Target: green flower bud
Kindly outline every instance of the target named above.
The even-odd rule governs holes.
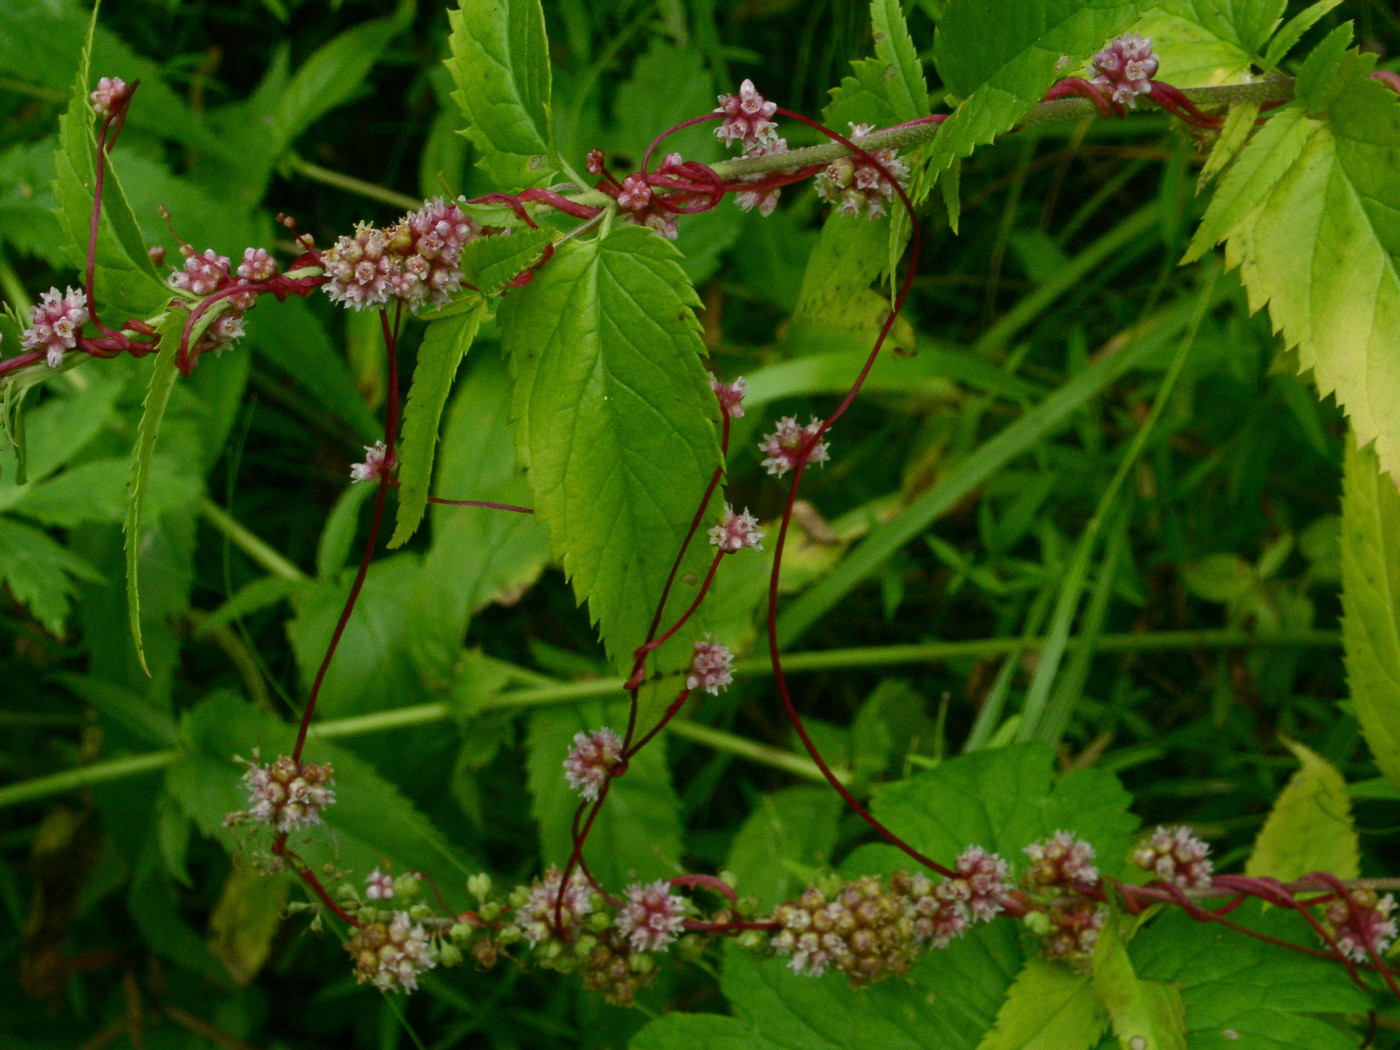
[[[460,965],[464,958],[462,951],[452,943],[443,943],[438,947],[437,954],[438,961],[444,966],[453,967]]]
[[[492,889],[492,880],[489,874],[483,873],[478,873],[469,877],[467,881],[467,890],[479,901],[483,903],[490,894]]]

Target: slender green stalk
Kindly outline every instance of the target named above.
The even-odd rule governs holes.
[[[375,184],[325,168],[308,161],[293,152],[285,160],[285,165],[298,174],[313,181],[409,211],[422,207],[423,201]]]
[[[1003,638],[798,653],[785,657],[784,666],[787,672],[906,666],[995,657],[1041,648],[1047,639]],[[1234,648],[1334,648],[1340,646],[1340,634],[1332,631],[1294,631],[1252,634],[1242,630],[1202,630],[1135,634],[1100,635],[1093,643],[1095,653]],[[180,751],[164,750],[80,767],[0,788],[0,809],[41,798],[165,768],[179,759]],[[329,740],[443,722],[453,717],[447,703],[428,703],[372,714],[329,721],[313,726],[310,735]],[[575,702],[622,692],[623,679],[610,678],[509,690],[486,700],[482,710],[506,710]],[[690,722],[685,737],[815,780],[815,766],[799,756],[748,741],[742,738]],[[736,663],[738,673],[760,675],[771,670],[766,659],[753,658]],[[1084,640],[1070,637],[1065,647],[1073,651]],[[539,677],[522,671],[535,681]]]
[[[201,515],[255,562],[275,576],[294,581],[306,581],[309,577],[272,547],[249,530],[206,496],[200,498],[199,507]]]
[[[814,763],[804,756],[752,741],[747,738],[687,720],[678,719],[671,722],[669,728],[676,736],[765,765],[788,772],[814,782],[825,784],[826,778]],[[852,774],[847,770],[832,766],[832,773],[844,783],[849,783]]]

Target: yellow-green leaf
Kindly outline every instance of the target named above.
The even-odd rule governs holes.
[[[1342,521],[1343,637],[1347,673],[1352,701],[1364,735],[1379,768],[1392,785],[1400,787],[1400,492],[1390,477],[1381,473],[1374,451],[1349,440],[1345,460]]]
[[[1095,949],[1091,985],[1108,1012],[1112,1029],[1123,1050],[1186,1050],[1185,1006],[1180,991],[1173,985],[1138,977],[1115,922],[1109,921],[1104,925]]]
[[[998,1012],[995,1024],[981,1041],[977,1050],[1086,1050],[1097,1045],[1108,1022],[1108,1016],[1092,986],[1089,976],[1039,958],[1031,958],[1021,971]]]
[[[1302,765],[1279,795],[1259,835],[1244,872],[1251,877],[1269,876],[1286,882],[1315,871],[1328,871],[1346,880],[1359,875],[1359,846],[1352,822],[1349,799],[1343,777],[1330,763],[1303,745],[1284,740]]]

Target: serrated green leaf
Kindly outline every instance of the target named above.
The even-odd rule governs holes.
[[[142,640],[139,567],[143,536],[144,504],[157,437],[178,373],[174,358],[183,328],[183,312],[175,311],[160,325],[161,349],[150,361],[151,374],[133,449],[128,487],[129,497],[124,525],[126,561],[126,585],[129,620],[137,657],[142,669],[148,672]]]
[[[1120,933],[1118,921],[1112,918],[1104,924],[1095,947],[1091,981],[1094,992],[1107,1011],[1112,1028],[1122,1050],[1186,1050],[1185,1009],[1180,993],[1175,987],[1161,982],[1145,980],[1136,974]]]
[[[1332,765],[1305,746],[1285,739],[1284,741],[1301,764],[1277,798],[1255,842],[1244,872],[1251,877],[1269,877],[1288,882],[1315,871],[1327,871],[1345,880],[1359,877],[1359,842],[1352,824],[1350,803],[1343,777]]]
[[[664,745],[659,742],[632,757],[626,776],[613,780],[606,801],[589,835],[585,856],[593,874],[614,893],[630,882],[671,876],[679,869],[682,831],[679,802],[672,788]],[[604,725],[617,727],[626,724],[626,709],[617,704],[607,708],[597,701],[571,709],[543,710],[530,717],[527,768],[534,817],[539,822],[542,852],[547,864],[563,866],[572,848],[571,821],[581,799],[565,778],[563,764],[576,733],[593,731]]]
[[[1316,2],[1299,12],[1285,24],[1270,42],[1263,59],[1263,69],[1273,70],[1316,22],[1341,3],[1341,0],[1318,0]]]
[[[871,0],[870,10],[876,57],[884,64],[885,93],[901,122],[928,115],[930,111],[927,88],[918,54],[910,35],[899,0]]]
[[[763,796],[735,835],[725,868],[736,876],[736,889],[741,896],[758,898],[760,913],[796,895],[802,890],[792,867],[820,868],[828,863],[837,838],[837,820],[841,812],[841,799],[827,788],[795,787]]]
[[[1258,103],[1245,103],[1231,107],[1218,137],[1198,177],[1197,188],[1198,193],[1233,161],[1245,144],[1254,126],[1260,107]]]
[[[460,262],[464,283],[475,287],[482,296],[490,297],[499,293],[506,283],[526,269],[538,263],[545,248],[555,236],[547,229],[526,227],[515,231],[508,236],[481,237],[468,243],[463,249]]]
[[[61,546],[44,533],[14,521],[0,518],[0,582],[7,586],[14,598],[30,610],[31,614],[50,632],[61,636],[68,615],[69,601],[77,588],[77,581],[102,582],[101,574],[82,558]]]
[[[1136,972],[1143,979],[1172,983],[1179,988],[1186,1008],[1187,1045],[1194,1050],[1356,1050],[1355,1034],[1308,1014],[1355,1013],[1369,1009],[1369,995],[1351,984],[1345,969],[1333,960],[1314,958],[1216,926],[1193,921],[1175,908],[1156,918],[1135,936],[1129,949]],[[1263,934],[1289,942],[1306,944],[1316,939],[1297,915],[1251,902],[1232,913],[1232,918]]]
[[[462,0],[459,10],[449,11],[451,57],[447,63],[457,89],[452,96],[469,125],[462,130],[479,154],[478,165],[507,193],[544,183],[553,175],[548,160],[551,75],[543,15],[539,0]]]
[[[979,1045],[977,1050],[1087,1050],[1095,1045],[1108,1023],[1108,1015],[1091,986],[1089,976],[1039,958],[1031,958],[1017,977],[998,1012],[995,1025]]]
[[[390,549],[400,546],[414,534],[424,515],[428,502],[441,417],[462,359],[474,340],[487,305],[483,299],[474,310],[452,318],[431,323],[427,328],[420,346],[406,405],[398,456],[399,501],[394,532],[388,543]]]
[[[1081,65],[1110,38],[1127,30],[1139,13],[1139,3],[1108,0],[1031,0],[1013,5],[988,4],[979,0],[951,0],[944,7],[935,37],[935,63],[948,90],[963,99],[936,136],[929,154],[930,172],[936,174],[1012,127],[1025,112],[1038,103],[1061,72]]]
[[[1339,87],[1338,80],[1348,48],[1353,38],[1352,25],[1348,22],[1336,27],[1309,53],[1300,66],[1295,81],[1295,98],[1311,116],[1325,108],[1329,99]]]
[[[1226,236],[1226,263],[1239,267],[1252,310],[1268,304],[1272,322],[1289,348],[1297,346],[1299,370],[1312,370],[1321,395],[1333,394],[1350,417],[1361,444],[1375,443],[1382,469],[1400,477],[1400,417],[1392,410],[1400,395],[1400,285],[1392,255],[1400,246],[1400,187],[1390,175],[1389,152],[1400,147],[1400,102],[1385,87],[1366,78],[1373,59],[1346,52],[1335,77],[1310,92],[1326,119],[1307,118],[1298,107],[1276,119],[1288,121],[1274,136],[1257,135],[1227,177],[1221,192],[1229,191],[1240,168],[1252,172],[1251,193],[1234,195],[1215,218],[1209,211],[1188,258],[1213,237]],[[1259,151],[1282,138],[1287,148],[1277,155],[1263,155]]]
[[[1113,874],[1128,850],[1137,821],[1127,810],[1131,799],[1114,777],[1099,770],[1077,770],[1055,779],[1051,748],[1038,744],[1021,744],[965,754],[915,776],[881,786],[870,804],[873,813],[905,841],[931,858],[950,864],[969,845],[980,845],[1007,858],[1018,857],[1025,846],[1063,829],[1070,829],[1095,847],[1106,873]],[[891,847],[880,845],[859,848],[843,869],[850,874],[890,870],[910,863]]]
[[[1290,108],[1272,118],[1253,136],[1221,181],[1183,258],[1183,263],[1194,262],[1223,239],[1270,194],[1305,148],[1310,134],[1310,124],[1300,109]]]
[[[1158,0],[1158,7],[1167,13],[1196,25],[1216,39],[1230,43],[1247,56],[1257,54],[1271,35],[1287,5],[1286,0]]]
[[[1344,463],[1341,554],[1342,564],[1343,641],[1350,695],[1368,745],[1379,768],[1389,782],[1400,789],[1400,706],[1395,702],[1400,693],[1400,561],[1394,554],[1400,547],[1400,495],[1392,478],[1381,473],[1373,449],[1358,449],[1354,440],[1348,439]]]
[[[514,407],[521,457],[528,467],[536,511],[548,528],[554,549],[619,668],[630,667],[631,653],[643,641],[700,496],[719,461],[715,402],[701,358],[703,350],[693,309],[699,304],[670,243],[643,228],[623,225],[600,240],[565,244],[530,284],[507,296],[498,313],[502,342],[515,377]],[[689,605],[711,559],[704,545],[692,543],[682,559],[668,604],[674,615]],[[660,668],[686,666],[694,633],[681,632],[657,654]],[[717,499],[705,518],[717,518]]]

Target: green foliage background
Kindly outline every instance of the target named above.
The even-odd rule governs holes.
[[[279,211],[326,244],[360,220],[388,221],[424,197],[544,186],[597,145],[625,172],[656,134],[751,76],[764,94],[840,129],[955,109],[939,139],[915,155],[924,249],[910,304],[863,397],[833,432],[833,463],[810,473],[784,571],[780,627],[798,700],[824,753],[913,845],[945,860],[971,841],[1008,854],[1063,826],[1090,839],[1113,875],[1139,826],[1189,822],[1212,842],[1221,869],[1269,874],[1343,857],[1366,876],[1396,873],[1397,492],[1395,273],[1395,100],[1364,74],[1394,65],[1400,22],[1384,4],[877,1],[871,4],[683,0],[431,5],[272,0],[203,6],[143,0],[104,8],[92,42],[91,73],[143,80],[114,162],[121,187],[101,233],[99,299],[108,320],[151,314],[163,299],[144,248],[179,237],[226,254],[284,239]],[[1350,1047],[1373,1006],[1390,1046],[1400,1006],[1351,987],[1340,967],[1168,916],[1118,931],[1110,978],[1073,975],[1035,962],[1032,942],[1004,922],[923,960],[909,979],[858,992],[728,948],[664,973],[629,1012],[545,971],[441,969],[407,1002],[355,987],[334,931],[281,915],[297,886],[250,876],[251,847],[220,827],[241,801],[233,756],[282,752],[341,605],[366,527],[365,491],[347,488],[346,468],[380,432],[387,382],[377,319],[334,311],[320,299],[258,306],[243,344],[181,380],[157,358],[86,362],[25,393],[6,385],[5,419],[24,418],[27,463],[0,455],[0,725],[4,725],[4,953],[25,994],[0,1001],[0,1045],[25,1050],[80,1046],[911,1047],[1114,1046],[1141,1023],[1165,1046]],[[678,248],[628,228],[564,246],[529,286],[406,335],[405,479],[391,551],[377,560],[328,679],[310,758],[335,761],[340,802],[309,857],[361,874],[383,862],[428,873],[459,909],[469,871],[522,882],[564,857],[571,807],[558,767],[572,733],[619,719],[617,681],[719,451],[704,369],[749,380],[748,415],[735,423],[724,498],[773,521],[782,492],[758,470],[757,440],[775,417],[830,411],[869,349],[907,226],[828,219],[810,190],[792,189],[769,220],[724,207],[683,221]],[[697,704],[620,782],[598,836],[596,870],[609,881],[724,868],[767,907],[830,867],[855,876],[897,866],[822,789],[783,721],[763,660],[753,659],[728,694]],[[58,1],[0,8],[0,289],[18,316],[47,287],[78,283],[94,146],[75,83],[89,11]],[[1009,130],[1054,81],[1139,17],[1161,45],[1165,81],[1208,85],[1252,65],[1298,75],[1299,100],[1247,138],[1244,117],[1218,138],[1188,134],[1157,112]],[[764,558],[731,559],[701,628],[747,653],[761,629]],[[514,238],[469,260],[482,287],[505,280],[543,242]],[[537,506],[539,520],[423,503],[434,494]],[[1311,944],[1297,918],[1249,908],[1240,920],[1270,935]],[[703,127],[674,138],[688,159],[722,157]],[[603,484],[612,461],[629,467],[617,494]],[[7,353],[24,322],[0,318]]]

